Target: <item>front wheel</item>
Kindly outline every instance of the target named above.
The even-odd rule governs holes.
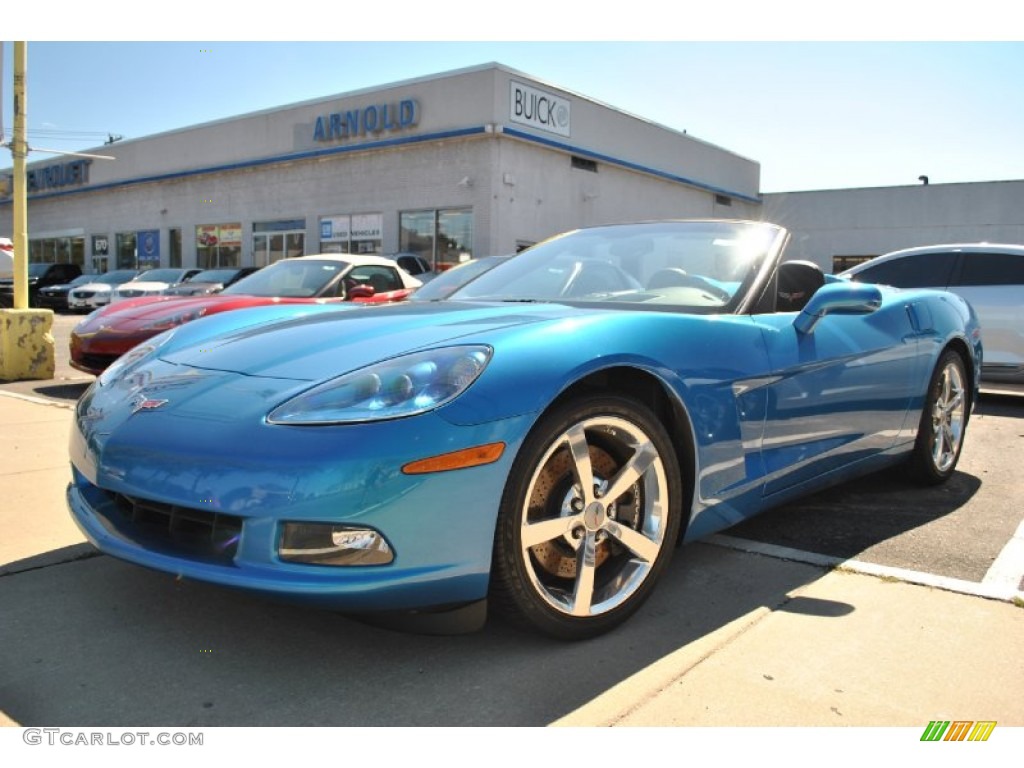
[[[910,466],[916,478],[923,483],[932,485],[944,482],[953,474],[961,452],[968,419],[971,398],[965,366],[962,357],[954,351],[948,349],[940,358],[933,373],[925,400],[914,451],[910,459]]]
[[[623,622],[641,606],[670,559],[678,537],[681,515],[682,481],[673,446],[666,429],[650,409],[632,399],[610,396],[593,396],[564,404],[543,417],[531,432],[516,459],[503,496],[496,533],[492,585],[492,604],[511,618],[555,637],[576,640],[598,635]]]

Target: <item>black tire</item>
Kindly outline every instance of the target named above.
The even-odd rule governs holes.
[[[946,350],[940,357],[931,377],[922,412],[915,446],[909,461],[910,470],[917,481],[926,485],[935,485],[945,482],[954,473],[961,451],[971,408],[971,391],[963,358],[956,351]]]
[[[560,639],[579,640],[602,634],[625,621],[644,603],[670,560],[678,538],[682,512],[683,484],[673,444],[664,426],[647,406],[626,397],[595,395],[562,404],[543,416],[528,436],[514,462],[501,502],[495,540],[490,603],[511,621]]]

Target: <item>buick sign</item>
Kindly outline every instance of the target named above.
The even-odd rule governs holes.
[[[566,137],[570,136],[571,105],[568,100],[548,92],[542,91],[520,83],[514,81],[510,83],[510,117],[511,121]]]

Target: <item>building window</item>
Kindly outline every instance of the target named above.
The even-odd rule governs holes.
[[[715,194],[715,204],[723,206],[732,206],[732,200],[729,196],[720,194]]]
[[[29,240],[29,263],[72,263],[84,268],[85,256],[85,237],[57,237],[55,238],[41,238]]]
[[[304,255],[305,229],[305,219],[295,219],[258,222],[253,223],[253,266],[262,267],[285,258],[300,256]]]
[[[383,215],[379,213],[365,213],[363,214],[342,214],[320,217],[320,252],[328,253],[381,254],[382,250]]]
[[[240,223],[229,223],[227,224],[201,225],[196,227],[196,249],[197,253],[196,266],[201,269],[208,269],[218,267],[237,267],[241,265],[242,228]]]
[[[136,243],[137,239],[135,231],[125,233],[117,233],[115,238],[116,246],[116,263],[118,269],[137,269],[136,254]]]
[[[449,209],[444,210],[400,212],[400,250],[421,255],[428,259],[436,270],[442,270],[472,258],[473,248],[473,215],[471,209]]]
[[[598,170],[597,163],[592,160],[580,157],[573,155],[575,156],[571,156],[571,167],[575,169],[583,170],[596,173]]]
[[[173,228],[169,230],[169,241],[168,266],[174,268],[182,268],[182,230],[179,228]]]

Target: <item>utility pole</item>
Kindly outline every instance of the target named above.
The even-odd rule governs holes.
[[[29,307],[28,284],[28,262],[26,160],[27,156],[26,129],[26,97],[27,43],[14,41],[14,103],[13,116],[14,120],[11,147],[13,162],[13,191],[12,206],[13,210],[12,239],[14,247],[14,309],[25,309]]]
[[[26,141],[26,102],[27,42],[14,42],[14,122],[11,146],[13,161],[12,239],[14,247],[14,308],[0,310],[0,380],[29,380],[52,379],[55,372],[54,338],[50,332],[53,324],[53,310],[29,309],[28,270],[28,243],[26,158],[29,150]]]

